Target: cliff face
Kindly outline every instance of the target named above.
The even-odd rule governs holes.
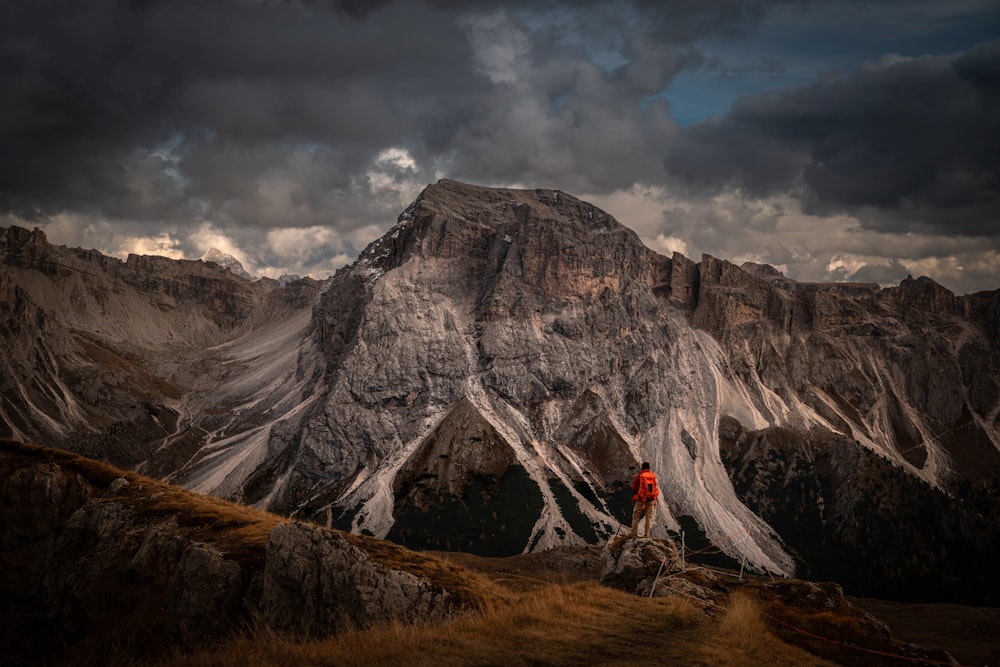
[[[0,251],[5,269],[11,272],[39,307],[58,311],[63,324],[71,330],[99,335],[121,345],[156,347],[172,344],[211,344],[225,340],[227,335],[260,311],[269,291],[239,278],[220,267],[199,261],[172,260],[164,257],[130,255],[125,262],[91,251],[50,245],[42,231],[10,227],[0,238]],[[47,280],[32,278],[42,274]]]
[[[690,318],[694,325],[711,332],[725,352],[729,365],[744,384],[760,381],[786,405],[800,403],[782,419],[772,413],[767,424],[804,430],[815,426],[841,434],[902,465],[909,472],[937,487],[953,488],[964,480],[980,483],[997,478],[1000,423],[1000,386],[997,381],[1000,356],[992,314],[981,295],[958,297],[926,278],[905,280],[899,287],[880,290],[865,285],[848,288],[786,282],[779,288],[723,262],[707,258],[702,263],[699,298]]]
[[[483,505],[466,501],[479,473],[468,468],[462,489],[451,470],[446,484],[432,467],[421,483],[449,491],[438,496],[466,512],[462,520],[482,529],[454,548],[492,550],[478,535],[509,535],[511,524],[528,525],[514,552],[596,539],[617,529],[623,497],[615,491],[628,482],[641,460],[648,459],[671,481],[673,505],[663,505],[662,529],[679,526],[675,515],[690,515],[718,535],[750,524],[759,538],[748,547],[757,563],[778,571],[792,567],[769,528],[736,499],[717,454],[713,406],[719,403],[715,377],[724,373],[717,347],[705,333],[695,330],[661,292],[672,268],[611,217],[590,205],[558,192],[494,190],[444,182],[427,189],[385,238],[369,247],[355,264],[333,277],[316,312],[318,333],[326,345],[326,391],[321,408],[309,419],[304,438],[289,445],[288,494],[274,498],[321,517],[326,513],[338,524],[386,536],[393,529],[398,508],[390,490],[411,498],[415,493],[396,482],[411,456],[423,455],[441,423],[460,402],[471,426],[465,432],[452,430],[451,440],[478,452],[487,442],[500,442],[487,456],[507,463],[484,478]],[[439,533],[440,518],[407,514],[402,538]],[[491,498],[516,490],[527,506],[507,514],[491,511]],[[345,293],[363,308],[346,335],[341,317]],[[309,477],[321,469],[327,484],[319,489]],[[295,488],[314,489],[312,498],[292,495]],[[486,438],[484,423],[497,435]]]
[[[233,367],[247,362],[218,351],[236,339],[256,335],[306,319],[319,284],[306,280],[284,286],[249,282],[211,263],[131,255],[125,262],[90,251],[50,245],[42,232],[13,227],[0,231],[0,336],[9,354],[0,359],[0,396],[0,435],[58,445],[125,467],[142,467],[155,474],[167,474],[186,461],[204,442],[216,423],[202,415],[227,410],[240,398],[240,391],[226,392],[225,380]]]
[[[932,489],[954,492],[964,483],[987,484],[998,474],[1000,437],[994,295],[958,297],[925,279],[907,280],[900,286],[799,284],[768,267],[740,267],[715,258],[660,257],[605,213],[560,192],[495,190],[444,182],[427,189],[390,232],[331,280],[315,317],[326,355],[326,392],[302,439],[288,442],[288,484],[271,500],[360,531],[428,544],[493,552],[530,513],[527,548],[538,548],[612,533],[622,512],[620,489],[640,460],[650,460],[666,481],[666,502],[659,508],[661,530],[694,525],[715,540],[746,529],[755,536],[734,549],[762,568],[790,571],[797,536],[772,533],[771,516],[731,481],[722,461],[720,424],[731,419],[748,433],[780,427],[803,443],[815,439],[844,443],[836,452],[870,451]],[[461,434],[452,411],[462,405],[466,453],[505,463],[508,471],[467,464],[463,492],[453,463]],[[516,488],[521,505],[496,519],[490,501]],[[423,525],[411,509],[433,493],[451,510],[425,514]],[[465,522],[476,527],[466,539],[442,527]],[[442,424],[447,424],[448,448],[441,448]]]
[[[72,354],[56,351],[86,342],[99,376],[95,391],[169,384],[173,397],[132,412],[133,466],[202,492],[417,546],[500,555],[600,540],[616,531],[630,500],[624,490],[641,461],[650,461],[663,483],[656,530],[696,533],[758,569],[785,573],[816,566],[807,543],[826,530],[845,548],[860,549],[848,507],[832,522],[823,513],[833,497],[857,495],[857,479],[830,472],[885,461],[923,498],[993,487],[1000,471],[999,291],[958,297],[923,277],[894,286],[798,283],[765,266],[659,256],[605,212],[561,192],[480,188],[443,180],[427,188],[387,234],[316,290],[308,285],[264,291],[216,267],[134,259],[121,266],[84,253],[93,268],[136,299],[134,322],[173,317],[139,353],[118,353],[116,327],[72,313],[66,284],[84,277],[58,277],[58,264],[41,260],[45,246],[18,240],[4,295],[22,314],[15,320],[34,333],[23,354],[46,352],[55,360],[48,375],[78,397],[83,390],[66,382]],[[782,477],[778,459],[793,455],[802,461],[829,457],[828,465]],[[53,411],[6,408],[5,424],[40,424]],[[800,481],[810,499],[810,511],[771,499]],[[876,506],[897,513],[906,501],[872,484]],[[183,330],[217,343],[207,350],[162,333]],[[114,430],[104,425],[95,454],[112,459]],[[965,539],[976,523],[970,520],[957,532]]]

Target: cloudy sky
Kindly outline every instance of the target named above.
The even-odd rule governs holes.
[[[660,252],[770,263],[798,280],[856,280],[896,284],[908,274],[929,276],[958,293],[1000,288],[1000,8],[994,0],[769,1],[689,0],[572,2],[237,0],[12,0],[0,6],[0,225],[40,226],[54,243],[95,248],[121,257],[130,252],[197,258],[212,246],[233,254],[257,275],[303,274],[324,278],[384,232],[425,185],[445,177],[483,185],[558,188],[603,207]]]

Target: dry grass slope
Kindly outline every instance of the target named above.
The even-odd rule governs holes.
[[[684,599],[645,599],[590,583],[552,584],[495,599],[487,608],[441,625],[394,625],[350,632],[323,641],[297,642],[265,631],[233,640],[211,650],[194,655],[176,654],[156,665],[160,667],[191,666],[235,667],[250,664],[265,666],[344,666],[380,664],[449,667],[476,665],[484,666],[666,664],[740,666],[749,665],[833,665],[779,640],[766,627],[752,602],[740,598],[721,616],[713,619]]]
[[[214,545],[229,558],[244,563],[264,558],[263,548],[273,527],[287,519],[214,497],[195,493],[135,473],[123,471],[112,466],[66,451],[0,439],[0,475],[7,476],[15,469],[34,464],[55,464],[67,471],[77,473],[99,492],[106,491],[115,479],[124,478],[131,483],[117,494],[138,513],[151,519],[164,516],[176,516],[179,525],[196,539]]]

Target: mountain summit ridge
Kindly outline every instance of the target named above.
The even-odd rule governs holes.
[[[265,292],[275,317],[251,316],[212,347],[166,364],[152,348],[140,366],[173,383],[175,397],[149,397],[149,405],[176,415],[164,434],[129,454],[129,464],[198,491],[412,545],[501,555],[601,540],[617,530],[629,506],[626,485],[640,462],[648,459],[664,481],[656,532],[687,530],[760,571],[836,575],[837,563],[821,562],[806,546],[819,535],[836,549],[861,549],[868,532],[859,478],[830,475],[849,461],[895,480],[920,482],[913,493],[962,518],[963,525],[908,526],[932,536],[980,529],[983,507],[962,505],[961,488],[995,484],[1000,465],[1000,353],[996,337],[1000,291],[958,297],[927,279],[906,280],[898,287],[799,283],[761,267],[741,267],[705,254],[698,263],[679,254],[665,258],[642,244],[636,234],[593,205],[559,191],[485,188],[443,180],[426,188],[386,233],[317,289],[304,285]],[[51,277],[26,253],[5,241],[0,283],[8,282],[7,299],[27,306]],[[778,476],[782,458],[806,462],[818,446],[833,454],[823,469],[796,468]],[[60,340],[58,306],[40,306],[50,323],[41,340]],[[72,437],[46,432],[43,419],[33,427],[60,446],[73,447]],[[979,550],[991,554],[1000,540],[987,526]],[[97,458],[120,456],[96,440]],[[884,507],[898,508],[883,480]],[[858,585],[872,585],[883,575],[873,570]],[[803,502],[785,486],[802,484]]]

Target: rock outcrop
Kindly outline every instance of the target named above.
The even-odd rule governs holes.
[[[368,553],[362,544],[328,529],[213,503],[206,514],[203,499],[143,478],[62,453],[1,441],[0,446],[0,495],[0,587],[4,592],[0,616],[5,657],[67,656],[80,649],[100,653],[115,644],[146,645],[151,653],[165,646],[197,647],[227,637],[255,622],[298,637],[330,635],[346,627],[357,628],[391,620],[424,621],[445,618],[470,608],[473,601],[465,591],[455,591],[421,573],[413,564],[422,560],[397,549],[394,563]],[[240,537],[241,530],[257,537]]]
[[[671,541],[642,538],[617,537],[606,544],[601,554],[600,583],[648,597],[661,576],[668,577],[674,572],[683,568],[679,551]]]
[[[319,636],[333,633],[345,627],[365,627],[376,623],[392,621],[411,622],[440,620],[461,611],[464,605],[456,595],[419,576],[385,567],[342,536],[302,523],[277,525],[268,539],[265,570],[251,583],[251,608],[272,627],[301,636]]]

